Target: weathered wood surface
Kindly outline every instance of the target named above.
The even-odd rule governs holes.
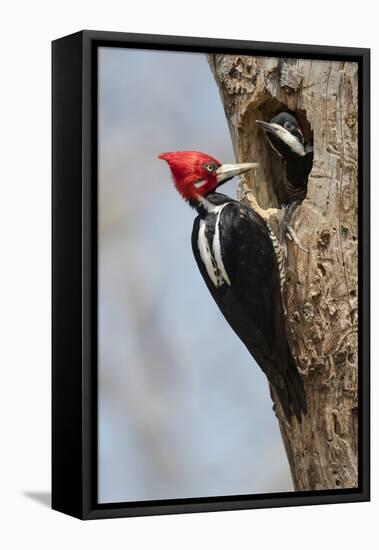
[[[223,55],[211,55],[209,62],[219,88],[229,125],[236,156],[239,162],[258,161],[260,168],[240,183],[240,198],[260,210],[275,231],[280,215],[275,188],[283,176],[283,166],[266,141],[263,131],[255,123],[255,119],[268,120],[280,110],[292,109],[301,120],[307,139],[314,137],[314,161],[308,184],[307,197],[294,214],[291,224],[307,253],[287,239],[287,273],[284,297],[287,313],[287,327],[292,350],[305,384],[309,413],[300,425],[294,418],[289,426],[277,402],[275,407],[288,457],[296,490],[314,490],[357,487],[357,385],[358,381],[357,368],[357,211],[358,129],[357,84],[358,68],[356,63]]]

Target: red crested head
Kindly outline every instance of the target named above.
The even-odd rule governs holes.
[[[181,151],[179,152],[169,152],[160,154],[158,158],[166,161],[170,168],[175,185],[180,194],[188,201],[198,201],[202,198],[215,191],[218,186],[234,176],[242,173],[258,165],[248,163],[240,164],[222,165],[218,160],[204,153],[196,151]]]
[[[216,189],[218,185],[216,172],[221,163],[209,155],[195,151],[183,151],[179,152],[171,152],[160,154],[158,158],[165,160],[168,164],[176,187],[180,194],[187,200],[196,200],[196,198],[205,196]]]

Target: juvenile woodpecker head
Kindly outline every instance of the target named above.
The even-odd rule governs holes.
[[[158,158],[166,161],[170,168],[175,185],[180,194],[188,201],[197,201],[215,191],[217,187],[235,176],[243,173],[258,165],[254,163],[222,164],[214,158],[204,153],[196,151],[182,151],[178,152],[169,152],[160,154]]]
[[[257,125],[264,129],[267,135],[267,137],[272,147],[279,155],[285,159],[294,155],[302,157],[307,153],[304,146],[304,136],[298,120],[290,113],[286,112],[282,112],[273,117],[269,123],[260,120],[256,120]]]

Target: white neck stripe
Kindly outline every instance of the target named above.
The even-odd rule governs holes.
[[[231,283],[223,262],[222,255],[219,228],[220,217],[222,209],[230,202],[228,202],[221,205],[215,206],[213,205],[212,213],[217,215],[215,222],[215,230],[212,244],[209,243],[205,233],[206,227],[205,219],[200,221],[197,244],[201,259],[206,269],[207,273],[213,284],[217,288],[221,287],[226,282],[230,287]],[[208,205],[212,203],[207,201]]]
[[[212,204],[209,200],[206,199],[206,197],[199,197],[199,202],[204,208],[208,213],[216,213],[220,211],[227,203],[224,203],[220,205],[216,205]]]

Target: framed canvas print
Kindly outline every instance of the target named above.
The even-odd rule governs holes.
[[[52,508],[83,519],[361,501],[369,500],[369,50],[364,49],[84,31],[53,41],[53,399]]]

